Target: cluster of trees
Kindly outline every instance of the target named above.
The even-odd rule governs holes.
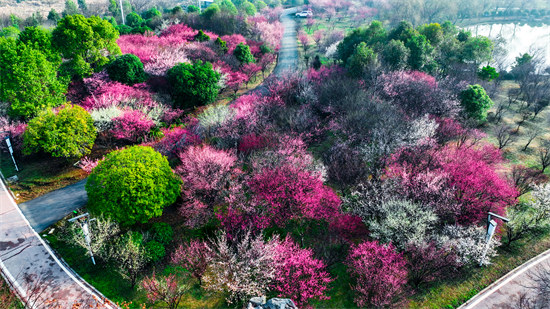
[[[457,29],[452,23],[448,22],[441,24],[434,23],[421,25],[415,28],[411,23],[403,21],[390,31],[386,30],[380,22],[374,20],[368,27],[356,29],[349,33],[338,46],[338,57],[350,71],[360,75],[366,70],[375,67],[379,62],[391,70],[407,69],[412,70],[418,70],[435,74],[453,75],[466,74],[475,75],[478,70],[479,65],[489,62],[492,58],[493,42],[486,37],[478,36],[473,38],[470,32]]]

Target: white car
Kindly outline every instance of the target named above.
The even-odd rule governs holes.
[[[311,17],[313,16],[313,12],[309,10],[305,11],[302,11],[295,14],[296,17],[304,18]]]

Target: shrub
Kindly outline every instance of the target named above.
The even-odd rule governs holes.
[[[170,168],[167,159],[150,147],[140,146],[135,146],[115,151],[107,155],[92,172],[86,185],[86,190],[89,198],[88,207],[92,213],[103,213],[124,225],[131,225],[139,222],[144,223],[153,217],[160,216],[164,207],[174,203],[180,191],[180,182]]]
[[[213,69],[210,63],[204,63],[200,60],[192,64],[181,63],[168,70],[167,74],[167,78],[172,88],[172,92],[176,106],[185,108],[204,105],[212,102],[217,98],[219,89],[218,84],[221,75]]]
[[[96,131],[90,114],[81,107],[74,105],[64,105],[57,113],[51,109],[43,112],[29,122],[26,130],[23,136],[24,144],[24,154],[29,154],[41,151],[48,153],[55,157],[81,157],[90,153],[96,137]]]
[[[250,63],[254,62],[254,58],[250,50],[249,46],[242,43],[239,43],[235,48],[233,52],[233,54],[241,63],[242,64]]]
[[[120,82],[124,84],[131,85],[144,82],[147,78],[143,65],[139,58],[134,55],[130,54],[125,54],[118,57],[112,62],[107,66],[107,71],[109,76],[112,80]]]
[[[203,42],[211,40],[210,39],[210,37],[201,30],[200,29],[196,35],[195,34],[194,40],[199,42]]]
[[[350,253],[347,259],[348,271],[356,284],[351,287],[356,292],[355,301],[359,307],[366,307],[371,306],[380,307],[390,305],[394,296],[401,291],[404,284],[406,283],[407,271],[405,267],[406,262],[402,255],[396,252],[391,244],[386,245],[382,245],[375,241],[367,241],[358,245],[353,245],[350,250]]]
[[[215,41],[215,44],[218,48],[221,54],[226,54],[228,52],[228,48],[226,42],[218,37]]]
[[[157,241],[162,244],[167,245],[172,241],[174,233],[172,227],[166,223],[162,222],[157,222],[152,225],[151,231],[153,235],[153,239]]]
[[[475,85],[469,85],[467,89],[461,92],[460,97],[462,105],[467,115],[472,118],[480,121],[484,121],[486,119],[488,110],[493,104],[493,102],[487,94],[482,86],[477,84]]]
[[[165,255],[165,249],[163,244],[157,241],[153,240],[148,242],[144,245],[148,260],[152,263],[155,263],[161,260]]]

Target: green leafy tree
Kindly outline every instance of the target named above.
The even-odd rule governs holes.
[[[392,70],[401,70],[405,68],[408,62],[408,58],[410,53],[408,48],[406,47],[402,41],[396,40],[390,40],[384,48],[382,54],[384,63]]]
[[[239,60],[241,64],[253,63],[254,62],[254,58],[252,54],[248,45],[241,43],[239,43],[236,47],[233,52],[234,56]]]
[[[116,0],[110,0],[109,3],[108,10],[114,18],[120,15],[120,12],[118,4]]]
[[[496,69],[490,66],[485,66],[479,71],[478,72],[478,77],[483,80],[487,81],[491,81],[499,77],[499,73],[496,70]]]
[[[56,13],[56,10],[52,8],[48,14],[47,19],[55,23],[57,23],[61,18],[61,17],[57,11]]]
[[[162,17],[162,13],[155,7],[152,8],[144,12],[142,15],[144,19],[151,19],[157,17]]]
[[[187,12],[190,13],[195,13],[200,11],[198,6],[192,5],[191,5],[187,7]]]
[[[260,0],[259,0],[254,3],[258,11],[260,11],[267,7],[267,5],[264,1]]]
[[[97,133],[93,124],[93,120],[89,113],[81,107],[76,105],[64,105],[57,113],[51,109],[43,111],[34,118],[30,120],[26,129],[23,135],[24,146],[23,153],[27,155],[41,151],[48,153],[55,157],[62,157],[69,158],[74,157],[79,158],[90,153],[94,143]]]
[[[201,17],[202,15],[205,19],[209,20],[214,16],[220,13],[220,7],[215,3],[213,4],[212,4],[206,9],[202,12]]]
[[[223,0],[218,3],[219,8],[221,12],[229,14],[236,15],[238,14],[238,11],[236,7],[231,0]]]
[[[172,88],[173,95],[176,105],[184,108],[204,105],[212,102],[217,98],[219,89],[218,83],[221,75],[213,69],[211,63],[199,61],[192,64],[186,63],[181,63],[170,69],[167,73],[167,78]]]
[[[215,41],[215,44],[218,48],[221,54],[226,54],[228,52],[228,48],[226,43],[227,42],[222,40],[218,37]],[[264,46],[263,44],[262,46]]]
[[[87,3],[86,5],[86,0],[77,0],[78,6],[80,9],[82,13],[87,14],[88,10]]]
[[[242,11],[243,11],[249,16],[255,16],[257,12],[256,7],[254,4],[248,1],[244,1],[241,6]]]
[[[17,16],[11,13],[9,17],[10,19],[11,26],[18,28],[19,28],[19,26],[22,21],[22,19]]]
[[[408,60],[410,68],[414,70],[420,70],[427,64],[428,60],[428,56],[431,52],[432,48],[428,42],[425,36],[418,34],[420,35],[415,35],[410,38],[404,45],[410,50],[410,55]]]
[[[194,36],[194,40],[199,42],[203,42],[211,40],[209,39],[211,38],[207,35],[201,30],[199,30],[197,34]]]
[[[40,51],[45,55],[47,59],[55,65],[59,65],[61,62],[61,56],[59,52],[52,47],[52,37],[50,31],[42,27],[38,27],[30,26],[32,27],[27,27],[19,34],[18,41],[32,47],[33,48]]]
[[[361,77],[367,70],[367,69],[377,61],[377,57],[375,52],[370,48],[369,48],[365,42],[361,42],[356,48],[355,53],[348,59],[347,63],[349,72],[351,76],[357,77]]]
[[[112,24],[96,16],[87,18],[81,15],[71,15],[65,17],[59,21],[57,26],[52,33],[52,41],[53,45],[62,55],[64,59],[68,59],[68,62],[64,64],[68,75],[82,77],[87,76],[100,69],[109,62],[108,55],[116,55],[120,54],[120,49],[116,42],[118,38],[118,33]]]
[[[172,7],[171,14],[175,15],[183,13],[183,8],[180,6],[175,6],[173,9]]]
[[[7,26],[9,27],[5,27],[0,30],[0,37],[9,38],[18,38],[20,32],[19,28],[12,26]]]
[[[19,43],[13,39],[0,38],[0,101],[6,102],[10,103],[9,112],[12,117],[22,117],[29,118],[35,115],[43,108],[54,107],[62,104],[65,100],[64,94],[67,89],[66,83],[58,79],[57,72],[58,67],[50,62],[43,53],[23,43]]]
[[[418,33],[417,31],[416,31],[411,23],[407,21],[402,21],[390,32],[389,37],[390,40],[399,40],[405,43],[414,36],[419,34]]]
[[[145,223],[151,218],[160,216],[165,207],[174,203],[180,192],[180,180],[172,171],[166,158],[152,148],[144,146],[133,146],[128,148],[111,152],[94,168],[87,181],[86,188],[89,200],[88,208],[92,213],[103,214],[124,225],[132,225],[136,223]]]
[[[477,120],[482,121],[486,119],[488,110],[493,104],[493,102],[487,94],[483,87],[477,84],[475,85],[469,85],[467,89],[461,92],[460,97],[461,103],[467,115],[472,118]]]
[[[490,61],[492,57],[493,43],[488,37],[478,36],[473,38],[468,39],[464,44],[462,51],[462,59],[468,62],[472,62],[477,65],[483,62]]]
[[[79,12],[77,5],[71,0],[66,0],[65,3],[65,9],[62,14],[63,14],[64,18],[66,16],[78,14]]]
[[[130,27],[137,27],[141,25],[144,21],[140,15],[134,12],[130,12],[126,17],[126,25]]]
[[[436,23],[430,23],[432,24],[427,24],[420,26],[418,30],[420,34],[424,35],[432,46],[437,46],[443,39],[444,35],[443,30],[440,24]]]
[[[348,60],[351,55],[355,52],[356,48],[361,42],[365,42],[368,46],[374,49],[385,42],[387,35],[386,31],[381,22],[377,21],[373,21],[367,28],[358,28],[354,30],[344,38],[344,40],[338,45],[337,50],[339,58],[340,59],[345,62]]]
[[[111,79],[128,85],[132,85],[138,83],[146,81],[147,77],[142,63],[138,57],[132,54],[125,54],[118,57],[112,62],[107,66],[107,71]]]

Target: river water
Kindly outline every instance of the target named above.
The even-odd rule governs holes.
[[[481,35],[486,36],[492,39],[503,38],[506,42],[503,46],[506,53],[504,54],[495,56],[497,62],[500,61],[500,67],[509,70],[515,61],[515,58],[525,53],[533,54],[537,49],[539,54],[544,57],[546,66],[550,66],[550,25],[544,24],[541,26],[532,26],[525,24],[522,25],[510,23],[508,24],[482,24],[465,27],[468,30],[472,32],[472,35]]]

